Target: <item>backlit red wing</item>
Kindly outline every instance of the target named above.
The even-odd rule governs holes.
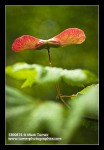
[[[57,43],[61,46],[65,46],[73,44],[80,44],[85,41],[86,36],[85,36],[84,32],[80,29],[76,28],[71,28],[64,30],[64,31],[52,38],[48,40],[51,45]]]
[[[19,52],[25,50],[29,50],[34,49],[32,50],[38,49],[45,44],[45,40],[43,40],[36,38],[32,36],[26,35],[24,35],[20,37],[15,40],[12,46],[12,50],[16,52]]]

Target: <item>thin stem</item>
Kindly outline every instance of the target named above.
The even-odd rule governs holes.
[[[59,83],[56,83],[57,96],[55,97],[59,99],[61,96]]]
[[[58,82],[56,85],[57,97],[58,98],[60,98],[60,94],[61,96],[60,92],[60,88]],[[49,63],[52,68],[51,57],[50,52],[50,48],[47,46],[48,53]]]
[[[48,54],[49,62],[50,66],[52,66],[50,53],[50,48],[48,46],[47,51],[48,49]]]
[[[56,85],[56,89],[58,98],[59,98],[61,94],[60,93],[60,88],[58,82]],[[50,52],[50,48],[47,46],[48,53],[49,63],[52,68],[51,57]]]
[[[66,105],[68,109],[70,109],[69,105],[66,103],[62,97],[63,97],[65,96],[61,96],[59,83],[56,83],[57,98],[59,99]],[[48,53],[49,63],[52,68],[51,57],[50,52],[50,48],[47,46]]]
[[[61,98],[69,98],[73,96],[62,95]]]
[[[72,109],[71,108],[64,100],[60,95],[60,99],[65,105],[68,109]]]

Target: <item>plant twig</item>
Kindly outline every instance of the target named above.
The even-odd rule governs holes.
[[[63,97],[71,97],[69,96],[61,96],[59,83],[56,83],[56,87],[57,95],[56,97],[62,101],[66,106],[69,110],[70,109],[69,105],[64,101]],[[47,46],[48,53],[49,63],[52,68],[51,58],[50,51],[50,50],[49,46]]]
[[[52,66],[50,53],[50,49],[51,48],[47,47],[48,53],[49,62],[50,66]]]
[[[61,98],[68,98],[72,97],[72,95],[70,96],[66,95],[62,95]]]

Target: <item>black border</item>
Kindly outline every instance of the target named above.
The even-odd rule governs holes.
[[[1,93],[2,95],[0,99],[1,99],[1,108],[0,110],[2,110],[1,114],[3,115],[3,120],[0,121],[2,123],[2,127],[0,127],[1,131],[0,134],[1,134],[0,138],[1,137],[0,141],[1,145],[5,145],[5,35],[5,7],[6,5],[56,5],[54,4],[54,1],[51,1],[47,4],[44,1],[44,4],[41,4],[41,1],[38,1],[38,4],[36,4],[36,1],[33,2],[33,1],[29,4],[29,1],[24,1],[24,4],[20,4],[19,1],[5,1],[5,2],[3,1],[2,5],[1,3],[0,14],[1,15],[0,18],[1,18],[0,23],[1,36],[0,34],[1,51],[0,49],[1,55],[0,53],[1,58],[0,60],[1,60],[0,64],[1,76],[0,80],[2,84],[0,85],[1,89]],[[99,5],[99,38],[100,40],[100,31],[104,31],[100,28],[103,27],[104,28],[103,20],[104,17],[102,12],[103,8],[103,5],[101,1],[99,0],[94,0],[94,2],[90,0],[85,3],[85,1],[78,0],[74,1],[69,1],[67,0],[62,2],[62,1],[58,3],[60,4],[55,4],[58,5]],[[103,125],[104,112],[100,110],[99,111],[99,121],[100,119],[99,126],[99,144],[97,145],[102,145],[104,143],[103,140],[103,134],[104,128],[100,126],[104,126]],[[103,108],[104,106],[103,104],[101,105],[101,102],[103,102],[103,95],[99,103]],[[99,49],[100,49],[100,44],[102,44],[104,43],[99,40]],[[103,63],[101,63],[102,65],[101,69],[104,70]],[[104,47],[103,44],[101,47],[102,51],[103,51]],[[100,65],[99,67],[99,77],[100,75]],[[100,64],[100,57],[99,59],[99,66]],[[102,81],[100,80],[102,84],[103,79],[102,77]],[[99,52],[99,58],[100,56],[100,51]],[[102,21],[101,25],[100,22],[100,21]],[[101,36],[101,40],[103,39]],[[103,61],[104,59],[104,58],[102,59]],[[101,134],[102,132],[102,136]],[[62,4],[63,3],[65,4]],[[103,55],[102,56],[103,58]],[[100,93],[100,90],[99,91]],[[34,3],[35,2],[35,4]]]

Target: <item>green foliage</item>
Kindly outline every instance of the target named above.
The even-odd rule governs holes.
[[[34,64],[31,65],[23,62],[21,63],[17,63],[11,66],[6,66],[6,74],[16,79],[21,80],[25,80],[22,87],[30,87],[34,84],[43,84],[48,83],[52,84],[62,80],[69,85],[75,86],[79,86],[90,85],[80,91],[75,95],[71,97],[68,101],[68,105],[72,108],[68,110],[59,103],[48,99],[42,102],[42,99],[36,98],[23,94],[19,91],[17,89],[6,86],[6,122],[7,126],[6,135],[7,139],[6,143],[11,144],[64,144],[68,144],[75,143],[75,138],[78,141],[75,137],[78,129],[84,128],[84,131],[88,129],[91,130],[92,138],[96,133],[96,137],[94,140],[90,140],[88,143],[98,143],[98,126],[97,122],[98,116],[98,84],[91,84],[97,82],[97,78],[94,74],[87,70],[78,69],[74,70],[68,70],[60,68],[52,67],[44,67],[40,65]],[[8,141],[8,133],[48,133],[48,137],[60,137],[63,139],[60,141],[17,141]],[[83,143],[87,143],[86,139],[87,138],[83,139]],[[80,138],[84,137],[82,132],[82,134]],[[84,136],[87,135],[85,131]],[[92,121],[96,119],[96,122]],[[75,101],[72,100],[74,97]],[[79,143],[81,143],[80,141],[79,139]]]
[[[71,99],[74,99],[81,95],[86,93],[89,89],[95,86],[95,84],[91,84],[93,85],[88,86],[82,90],[78,92],[77,93],[77,94],[72,95]]]
[[[74,70],[68,70],[60,68],[52,67],[42,67],[44,66],[34,64],[30,65],[26,63],[16,63],[15,65],[11,66],[7,66],[6,69],[6,73],[12,77],[16,78],[17,79],[24,80],[25,78],[25,81],[22,86],[22,87],[26,87],[31,86],[34,84],[36,84],[41,83],[39,84],[50,82],[54,82],[54,83],[58,81],[63,79],[67,84],[75,86],[82,86],[90,84],[95,83],[97,82],[97,78],[94,74],[87,70],[78,69]]]
[[[6,129],[7,135],[7,139],[8,137],[8,133],[48,133],[50,138],[51,137],[61,137],[63,141],[52,141],[54,142],[49,141],[43,142],[45,141],[30,141],[29,144],[33,143],[34,144],[39,144],[39,143],[43,144],[47,143],[56,144],[62,144],[60,143],[66,144],[70,144],[74,142],[76,138],[75,134],[79,127],[85,129],[83,130],[87,130],[88,127],[90,131],[90,134],[92,134],[92,138],[91,140],[90,138],[89,143],[93,144],[98,142],[97,135],[98,128],[97,126],[97,122],[93,122],[93,117],[97,119],[98,115],[98,85],[97,85],[90,87],[82,96],[78,97],[75,101],[71,103],[71,110],[66,110],[60,103],[49,101],[51,100],[47,100],[43,103],[42,100],[31,97],[28,96],[23,94],[19,91],[13,88],[7,86],[6,89],[6,113],[7,131]],[[6,143],[11,144],[21,144],[25,143],[24,144],[28,143],[28,141],[8,141],[8,138]],[[79,136],[79,139],[83,137],[86,140],[82,139],[84,143],[87,143],[86,139],[87,133],[86,131],[84,134],[85,138],[82,133],[82,136]],[[92,120],[87,118],[87,116],[91,116],[89,117],[92,118]],[[96,138],[93,142],[93,136],[94,138],[96,134]],[[82,116],[83,118],[85,120],[82,120]],[[73,138],[74,136],[74,141],[72,140]],[[87,123],[84,122],[86,121]],[[86,127],[87,124],[87,129]],[[96,125],[96,130],[95,128]],[[80,139],[79,142],[80,144]],[[88,138],[89,139],[89,135]]]
[[[86,89],[88,90],[82,90],[84,91],[83,95],[77,98],[75,102],[72,103],[72,108],[71,112],[68,117],[68,121],[66,122],[65,129],[66,129],[63,134],[64,139],[66,142],[67,143],[72,137],[72,133],[73,135],[76,129],[79,125],[81,121],[81,118],[84,117],[86,118],[86,116],[91,116],[88,118],[96,118],[97,120],[98,116],[98,85],[94,85],[96,86],[92,86],[89,88]],[[82,91],[81,92],[82,94]],[[68,131],[70,132],[67,132]]]

